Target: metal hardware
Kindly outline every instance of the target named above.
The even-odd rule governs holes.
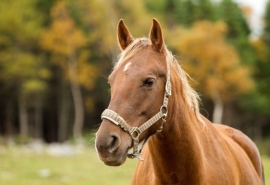
[[[160,113],[161,111],[163,115],[163,118],[166,118],[167,117],[168,109],[166,105],[162,105],[160,109]],[[165,112],[164,113],[164,111],[165,111]]]
[[[132,127],[135,129],[131,131],[130,134],[133,139],[139,139],[140,134],[141,134],[139,130],[138,131],[138,127]]]

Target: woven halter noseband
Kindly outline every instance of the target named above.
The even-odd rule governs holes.
[[[108,109],[105,109],[101,116],[101,119],[106,119],[110,121],[116,125],[121,127],[122,129],[130,134],[133,140],[133,153],[129,154],[128,155],[129,158],[133,158],[137,157],[139,160],[143,160],[142,156],[141,158],[141,153],[144,145],[148,139],[149,137],[143,141],[143,143],[139,149],[139,137],[143,132],[161,119],[162,119],[162,123],[161,127],[157,130],[157,132],[161,132],[163,128],[163,125],[166,121],[166,119],[168,111],[168,100],[171,95],[171,91],[170,72],[170,58],[167,57],[172,57],[173,60],[173,58],[172,54],[168,52],[167,55],[166,59],[167,69],[167,81],[166,81],[164,97],[162,106],[160,107],[160,111],[155,115],[139,127],[131,127],[122,117],[112,110]]]

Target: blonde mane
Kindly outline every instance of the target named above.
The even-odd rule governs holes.
[[[201,101],[199,96],[197,92],[191,87],[188,81],[188,77],[190,80],[190,76],[183,70],[178,62],[174,56],[166,49],[167,53],[167,55],[171,55],[173,57],[169,57],[172,58],[170,62],[175,68],[177,72],[178,78],[180,81],[182,85],[183,96],[184,96],[183,98],[186,102],[187,104],[190,108],[195,114],[197,118],[200,122],[204,123],[205,122],[201,119],[199,109],[199,102]]]
[[[178,62],[168,49],[166,47],[166,60],[176,69],[177,73],[179,79],[182,84],[182,89],[184,98],[183,98],[192,111],[194,112],[198,120],[202,122],[199,111],[199,103],[200,99],[199,96],[195,90],[189,85],[188,80],[189,76],[181,67]],[[118,63],[117,61],[114,65],[114,69],[121,65],[123,63],[124,59],[124,58],[128,58],[136,54],[140,51],[144,49],[151,44],[151,41],[147,38],[138,38],[140,39],[135,39],[127,48],[120,53]]]

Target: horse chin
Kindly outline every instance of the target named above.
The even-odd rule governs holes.
[[[114,155],[112,154],[111,156],[107,157],[103,157],[99,156],[100,159],[105,165],[110,166],[119,166],[125,163],[125,162],[127,158],[128,153],[128,149],[126,150],[121,154],[120,152],[116,152],[119,153]]]
[[[107,161],[109,162],[103,161],[105,165],[110,166],[119,166],[123,164],[125,163],[123,162],[125,162],[127,157],[125,156],[126,157],[121,157],[121,158],[115,161]]]

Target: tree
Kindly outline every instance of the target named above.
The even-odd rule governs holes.
[[[255,56],[253,49],[251,46],[249,39],[251,32],[250,28],[246,19],[245,18],[243,13],[238,4],[237,4],[231,0],[222,0],[219,6],[218,11],[218,19],[223,21],[227,24],[228,28],[228,30],[226,34],[226,38],[234,45],[238,52],[242,63],[251,65],[255,63],[256,60],[254,56]]]
[[[193,79],[199,82],[193,84],[204,96],[208,97],[213,101],[214,105],[213,122],[217,123],[221,123],[224,103],[235,99],[238,95],[249,91],[253,85],[249,70],[241,64],[237,52],[231,45],[226,42],[224,37],[227,27],[223,22],[213,23],[205,21],[201,22],[198,22],[190,29],[183,31],[182,29],[179,39],[174,40],[174,46],[179,52],[185,62],[184,67]]]
[[[45,50],[50,51],[54,57],[53,61],[63,70],[64,77],[69,80],[74,104],[75,115],[73,127],[73,134],[74,138],[79,139],[82,135],[82,131],[84,119],[84,106],[83,99],[80,87],[80,84],[84,84],[86,86],[92,84],[93,78],[90,77],[95,76],[95,68],[87,63],[89,53],[85,50],[81,50],[86,44],[86,38],[84,34],[76,25],[73,18],[71,16],[67,4],[63,1],[57,1],[53,7],[51,13],[52,19],[52,23],[49,30],[46,31],[42,37],[41,44]],[[59,129],[60,141],[63,141],[65,136],[60,136],[64,134],[67,126],[66,123],[60,121]],[[87,74],[89,76],[84,76]]]
[[[269,0],[266,6],[264,18],[263,21],[264,19],[264,25],[263,32],[261,37],[263,41],[267,44],[268,47],[270,47],[270,2]]]
[[[215,21],[216,19],[215,5],[209,0],[199,0],[195,1],[189,0],[161,0],[157,1],[153,0],[147,0],[145,3],[147,8],[151,11],[156,13],[157,14],[161,14],[164,19],[164,23],[165,21],[169,27],[174,26],[177,24],[180,24],[189,27],[195,22],[197,21],[204,20]]]
[[[29,137],[29,107],[34,107],[35,111],[34,116],[36,131],[36,136],[41,138],[41,129],[38,129],[42,124],[40,112],[42,108],[42,104],[40,103],[33,104],[31,100],[35,98],[36,102],[41,102],[47,85],[47,81],[50,76],[50,74],[44,62],[41,54],[37,51],[38,39],[41,33],[42,29],[43,18],[35,8],[37,1],[35,0],[29,0],[17,2],[13,0],[9,1],[3,0],[5,1],[1,1],[0,12],[1,10],[0,19],[0,49],[0,80],[6,81],[10,83],[5,83],[5,90],[11,93],[13,101],[10,104],[7,100],[7,115],[14,115],[12,105],[18,100],[19,114],[20,135],[24,137]],[[15,124],[11,122],[7,122],[9,129]],[[18,97],[14,100],[14,96]]]
[[[270,114],[270,75],[269,77],[270,71],[270,52],[269,54],[270,46],[270,1],[267,2],[264,18],[264,26],[262,34],[258,39],[252,42],[255,52],[257,59],[254,65],[254,78],[256,81],[256,88],[250,96],[250,98],[248,98],[242,103],[244,107],[249,107],[249,111],[253,112],[255,125],[255,131],[254,136],[255,134],[256,139],[260,141],[262,137],[263,126],[269,124]]]

